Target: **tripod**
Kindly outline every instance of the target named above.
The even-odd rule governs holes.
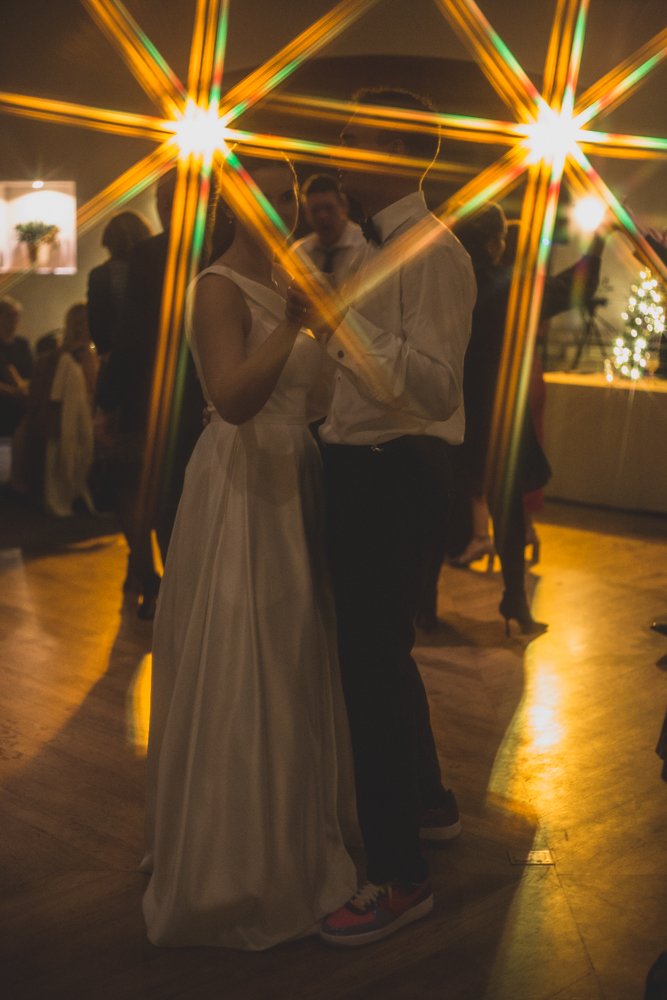
[[[615,332],[611,324],[607,321],[598,317],[596,313],[599,306],[607,304],[608,299],[597,297],[590,300],[581,306],[581,312],[583,320],[583,327],[578,341],[574,358],[571,365],[570,370],[577,369],[586,346],[597,346],[603,360],[608,359],[608,351],[601,330],[602,326],[611,333]]]

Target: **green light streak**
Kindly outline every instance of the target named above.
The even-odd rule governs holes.
[[[224,64],[228,34],[229,14],[229,0],[225,0],[223,7],[219,16],[215,47],[212,82],[210,93],[209,105],[219,106],[222,89],[222,83],[224,72]]]
[[[264,89],[268,91],[272,90],[290,76],[305,60],[307,56],[303,55],[290,61],[285,67],[283,67],[272,76],[267,83]],[[225,111],[225,120],[230,122],[236,119],[257,102],[257,96],[250,96],[245,100],[240,102],[229,111]]]
[[[117,0],[113,0],[113,5],[131,29],[137,40],[164,75],[185,100],[186,93],[183,85],[154,44],[137,23],[122,3]]]
[[[277,212],[254,181],[251,176],[233,151],[229,151],[226,161],[235,171],[243,181],[255,199],[258,204],[273,224],[285,238],[289,235],[289,231],[281,218]]]
[[[625,77],[617,86],[613,88],[602,98],[592,104],[578,115],[576,121],[577,126],[582,126],[592,119],[596,117],[610,104],[626,93],[643,80],[665,57],[665,52],[659,52],[646,61]]]
[[[624,148],[667,153],[667,139],[660,137],[639,136],[590,130],[582,130],[577,137],[577,141],[586,143],[599,144],[603,147],[607,145],[616,145]],[[605,148],[601,148],[599,152],[603,156]]]
[[[568,78],[563,103],[563,111],[571,118],[575,101],[575,94],[583,50],[585,36],[588,2],[585,2],[580,8],[577,18],[573,35]]]

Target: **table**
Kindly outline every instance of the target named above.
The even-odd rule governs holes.
[[[545,373],[546,395],[544,447],[554,474],[545,491],[548,497],[631,510],[667,513],[667,381],[648,377],[638,382],[621,379],[607,381],[604,374]]]

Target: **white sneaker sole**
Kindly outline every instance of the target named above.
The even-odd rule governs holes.
[[[462,830],[462,826],[460,820],[456,823],[445,827],[422,827],[419,832],[420,839],[427,841],[438,842],[445,842],[454,839],[459,836]]]
[[[380,929],[348,936],[329,935],[321,928],[319,937],[327,944],[336,947],[346,948],[357,947],[376,942],[392,934],[407,925],[426,916],[433,910],[434,902],[434,896],[432,894],[419,904],[408,910],[389,925]]]

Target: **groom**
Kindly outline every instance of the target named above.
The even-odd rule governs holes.
[[[436,487],[430,453],[434,437],[459,444],[463,437],[462,373],[476,289],[469,257],[448,229],[428,212],[418,178],[398,172],[398,158],[417,157],[429,165],[438,154],[439,138],[432,133],[370,127],[354,114],[340,136],[344,146],[384,156],[386,167],[379,173],[347,166],[341,177],[344,191],[362,205],[368,242],[358,268],[358,291],[336,328],[318,332],[337,368],[333,401],[321,430],[327,495],[329,548],[337,610],[340,663],[353,743],[359,820],[366,850],[368,880],[351,900],[322,923],[321,937],[331,945],[354,946],[376,941],[428,913],[434,906],[427,865],[420,849],[420,834],[446,840],[458,832],[458,812],[453,794],[442,787],[424,687],[411,654],[423,556],[431,531],[429,499]],[[408,92],[384,89],[357,93],[357,103],[425,112],[433,110],[427,102]],[[288,295],[288,308],[304,310],[308,300],[294,287]],[[378,278],[378,272],[397,254],[400,265]]]

